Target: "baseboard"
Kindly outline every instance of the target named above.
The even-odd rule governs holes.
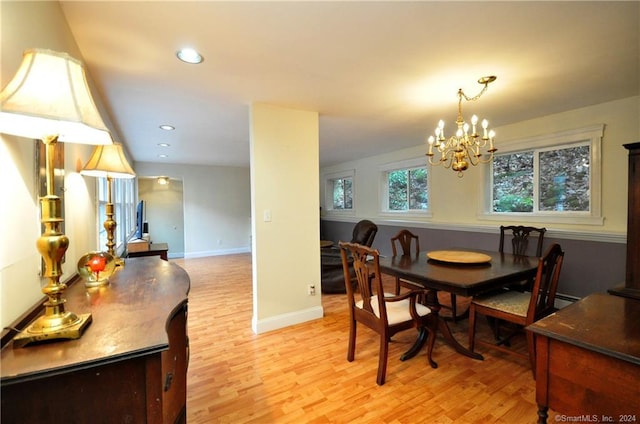
[[[556,295],[555,304],[556,308],[561,309],[579,300],[580,300],[580,298],[573,296],[557,293]]]
[[[184,253],[184,258],[186,259],[199,258],[213,256],[229,255],[233,254],[246,253],[252,252],[249,247],[242,247],[240,248],[215,250]]]
[[[322,306],[315,307],[303,310],[266,318],[258,321],[255,316],[252,319],[252,328],[255,334],[261,334],[267,332],[313,320],[323,318],[324,315]]]

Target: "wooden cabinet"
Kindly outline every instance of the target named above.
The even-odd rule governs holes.
[[[126,259],[126,265],[112,276],[109,286],[87,290],[81,281],[71,285],[65,293],[69,310],[79,313],[92,312],[93,321],[80,339],[13,348],[11,342],[2,348],[1,391],[1,415],[3,423],[186,423],[186,377],[188,361],[187,303],[190,284],[188,275],[183,269],[158,257]]]
[[[534,332],[536,341],[536,400],[539,407],[539,424],[547,423],[547,410],[550,408],[567,417],[589,417],[590,422],[622,422],[627,418],[627,422],[638,422],[640,418],[640,384],[640,300],[598,293],[591,295],[526,328]]]
[[[623,145],[629,150],[628,165],[628,210],[626,270],[624,285],[610,290],[610,293],[618,295],[640,299],[640,142]]]

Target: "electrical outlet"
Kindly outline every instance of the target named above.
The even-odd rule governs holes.
[[[316,292],[315,291],[315,285],[311,284],[308,287],[308,295],[313,296],[314,296]]]

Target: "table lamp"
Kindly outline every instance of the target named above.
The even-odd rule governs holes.
[[[114,238],[117,224],[114,218],[114,206],[112,202],[112,178],[134,178],[135,174],[127,161],[121,144],[116,143],[109,145],[102,145],[96,146],[89,160],[80,172],[81,174],[96,177],[107,178],[107,202],[105,210],[106,214],[106,219],[104,223],[104,227],[107,233],[107,251],[115,258],[117,267],[124,265],[124,261],[116,255]]]
[[[92,320],[91,314],[77,314],[65,310],[63,293],[67,285],[59,280],[62,275],[62,261],[69,244],[69,238],[62,233],[62,201],[55,193],[53,155],[57,141],[86,144],[112,144],[112,138],[101,117],[92,98],[81,62],[64,53],[41,49],[30,49],[24,52],[21,65],[13,78],[0,93],[0,132],[30,139],[39,139],[45,144],[46,195],[40,198],[41,221],[45,228],[36,244],[44,262],[44,276],[48,281],[42,291],[47,297],[44,306],[44,313],[14,337],[14,347],[20,347],[32,342],[56,339],[78,339]]]

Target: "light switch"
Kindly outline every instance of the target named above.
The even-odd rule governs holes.
[[[265,209],[263,214],[263,218],[264,222],[271,222],[272,219],[271,215],[271,211],[269,209]]]

